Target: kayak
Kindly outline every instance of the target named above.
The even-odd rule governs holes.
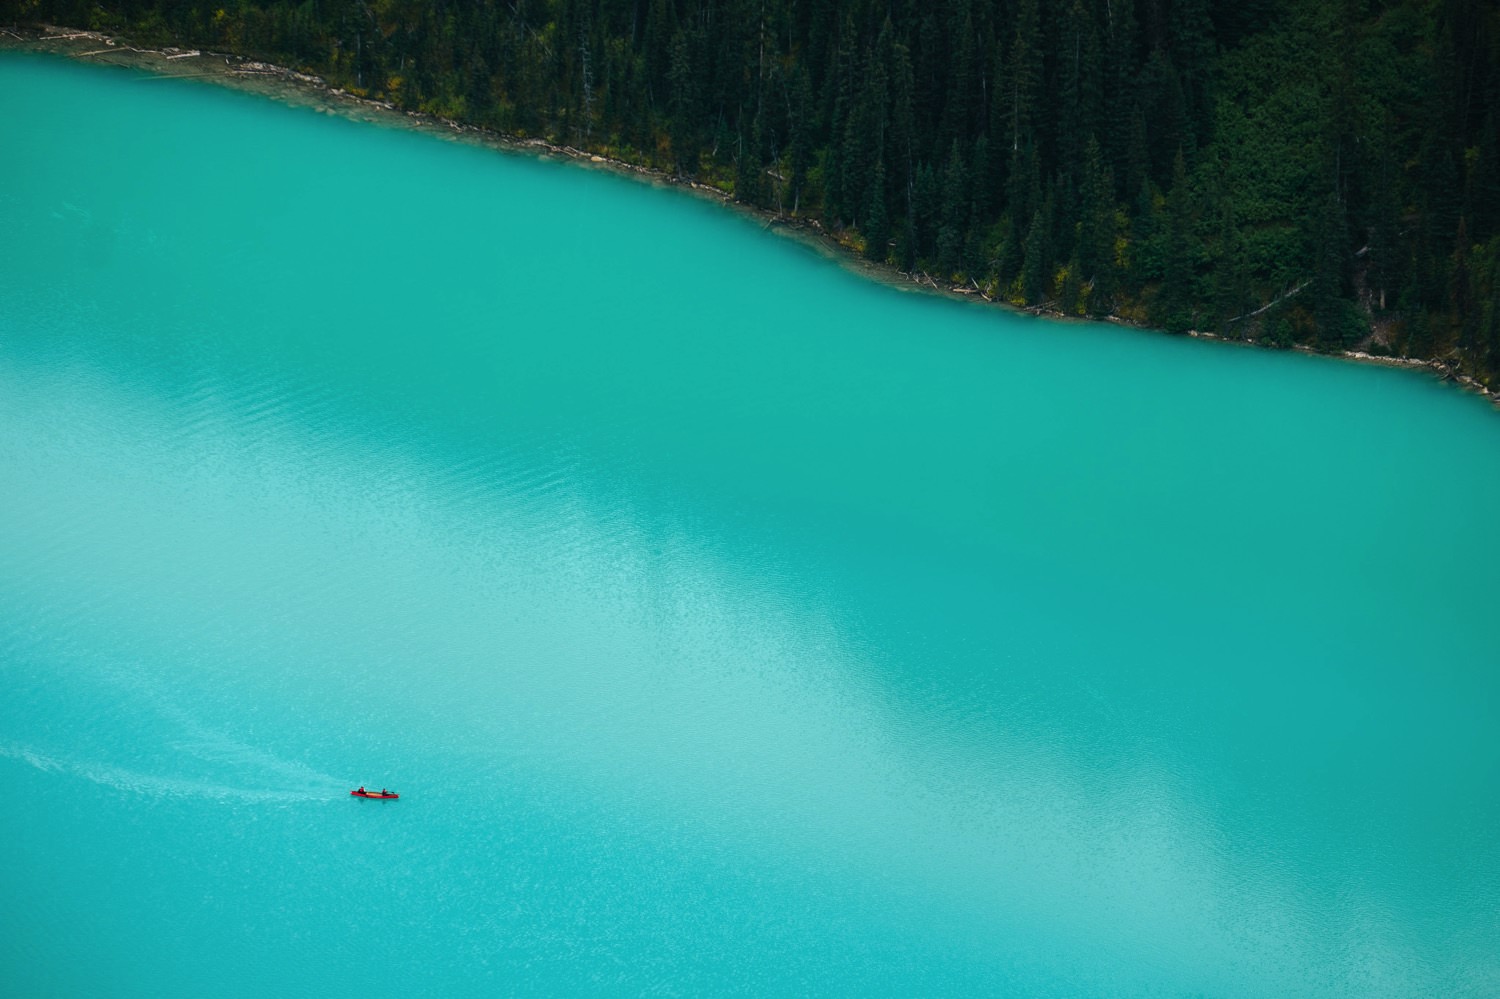
[[[384,791],[368,791],[361,788],[350,792],[350,796],[372,799],[395,799],[399,798],[399,794],[394,792]]]

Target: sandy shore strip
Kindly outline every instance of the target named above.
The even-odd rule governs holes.
[[[36,27],[0,28],[0,48],[56,54],[96,63],[146,71],[161,79],[196,79],[260,95],[290,105],[379,125],[403,127],[475,145],[550,159],[558,159],[626,175],[655,185],[690,191],[761,222],[763,228],[803,243],[862,276],[904,291],[916,291],[1061,320],[1106,323],[1165,336],[1163,331],[1119,316],[1085,317],[1067,315],[1046,304],[1021,308],[999,299],[973,281],[963,285],[939,280],[921,271],[908,272],[866,260],[853,245],[828,231],[816,220],[739,204],[724,190],[652,168],[537,138],[520,138],[352,94],[314,75],[236,55],[195,49],[139,47],[103,33],[46,25]],[[1420,370],[1483,396],[1500,409],[1500,390],[1493,390],[1443,360],[1378,355],[1362,349],[1326,353],[1300,344],[1291,350],[1366,363]],[[1256,340],[1194,330],[1188,336],[1233,344],[1268,346]]]

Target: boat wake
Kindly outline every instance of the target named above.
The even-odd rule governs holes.
[[[332,801],[342,794],[343,785],[332,776],[307,774],[317,778],[295,787],[260,787],[237,785],[207,779],[142,772],[105,763],[64,759],[22,745],[0,745],[0,758],[16,760],[43,772],[60,774],[83,779],[115,791],[155,798],[187,798],[263,804]]]

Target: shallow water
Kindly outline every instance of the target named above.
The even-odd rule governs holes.
[[[0,971],[13,995],[719,994],[1337,997],[1500,994],[1500,655],[1496,649],[1500,421],[1484,402],[1407,373],[1007,314],[884,289],[711,204],[597,173],[351,123],[210,87],[3,54],[0,61],[0,788]],[[360,782],[401,790],[399,803],[350,800]]]

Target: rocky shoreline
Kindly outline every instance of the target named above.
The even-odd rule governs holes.
[[[1156,333],[1155,328],[1117,316],[1086,318],[1068,315],[1046,306],[1022,307],[997,300],[976,284],[958,285],[939,281],[924,272],[907,272],[863,259],[854,247],[813,220],[738,204],[724,190],[648,167],[535,138],[520,138],[353,94],[317,76],[236,55],[195,49],[141,47],[99,32],[43,25],[35,28],[0,28],[0,48],[54,54],[101,64],[147,71],[162,79],[197,79],[264,96],[289,105],[376,124],[399,126],[495,149],[565,160],[628,175],[655,185],[689,190],[763,222],[764,227],[800,241],[859,274],[901,290],[918,291],[1056,319],[1103,322]],[[1480,395],[1500,409],[1500,391],[1493,390],[1442,360],[1377,355],[1360,349],[1328,353],[1298,345],[1291,350],[1373,364],[1421,370]],[[1189,337],[1263,347],[1257,340],[1192,330]]]

